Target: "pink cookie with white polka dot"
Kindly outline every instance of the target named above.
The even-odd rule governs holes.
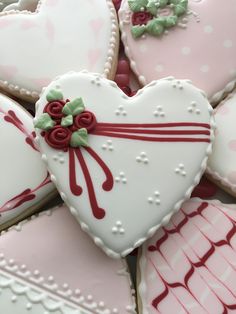
[[[138,77],[141,84],[144,85],[153,80],[169,76],[174,76],[183,79],[189,79],[198,87],[205,91],[213,105],[219,103],[225,96],[233,90],[236,80],[236,30],[232,23],[236,18],[236,4],[235,0],[220,1],[210,0],[186,0],[176,1],[168,0],[164,1],[142,0],[123,0],[119,13],[122,38],[125,48],[126,53],[130,60],[132,69]]]
[[[213,152],[209,159],[207,171],[209,178],[213,180],[219,186],[234,196],[236,196],[236,122],[236,91],[230,95],[219,105],[215,111],[216,130],[216,134],[215,141],[213,147]]]

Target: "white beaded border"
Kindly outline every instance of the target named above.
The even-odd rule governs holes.
[[[63,191],[58,188],[57,179],[54,175],[51,175],[51,181],[55,184],[62,199],[66,204],[79,223],[83,231],[89,234],[97,246],[99,247],[109,256],[116,259],[120,258],[125,257],[129,254],[136,248],[143,244],[148,238],[152,237],[157,230],[162,226],[165,226],[169,221],[172,215],[179,210],[183,202],[189,199],[193,190],[200,180],[206,168],[207,164],[208,157],[212,151],[212,145],[214,138],[215,123],[213,114],[213,110],[209,103],[208,108],[210,119],[210,125],[211,129],[210,142],[206,150],[206,154],[203,160],[199,171],[195,177],[192,184],[186,192],[184,196],[181,200],[176,203],[171,212],[164,216],[160,223],[154,226],[148,230],[144,237],[135,242],[132,247],[129,248],[120,253],[114,251],[108,248],[100,237],[95,236],[93,232],[88,225],[81,220],[79,215],[76,209],[71,206],[67,197]],[[143,94],[147,89],[157,84],[162,80],[166,80],[170,81],[175,79],[173,77],[169,77],[160,80],[154,81],[144,87],[133,97],[136,98]],[[128,100],[130,98],[122,92],[115,82],[109,81],[110,85],[118,90],[122,97]],[[76,72],[71,71],[67,73],[54,79],[53,83],[54,82],[65,76],[76,73]],[[78,73],[87,75],[88,73],[95,78],[97,78],[98,74],[90,73],[84,70],[85,71],[77,72]],[[46,164],[47,168],[49,169],[46,155],[42,153],[42,159]],[[205,93],[201,90],[196,88],[206,100],[207,98]],[[38,135],[35,140],[38,145],[41,146]],[[186,83],[192,85],[191,81],[187,80],[180,80]],[[36,116],[37,114],[37,109],[39,105],[39,100],[36,104]],[[102,79],[102,76],[99,77]]]
[[[61,287],[56,284],[53,277],[46,279],[40,275],[40,271],[36,270],[32,273],[33,272],[28,271],[26,265],[19,266],[15,264],[15,261],[11,259],[8,261],[5,259],[4,254],[0,253],[0,277],[2,272],[4,272],[4,276],[7,275],[15,278],[10,280],[13,282],[16,281],[18,277],[22,278],[21,283],[25,280],[29,282],[30,285],[35,285],[38,283],[40,283],[42,287],[49,291],[49,294],[53,294],[57,298],[69,298],[65,302],[69,303],[72,302],[74,306],[78,307],[79,305],[85,307],[84,311],[87,310],[96,310],[96,314],[119,314],[118,310],[115,308],[111,310],[106,307],[105,306],[104,302],[95,302],[92,295],[88,295],[86,299],[81,293],[76,290],[72,291],[68,285],[66,284]],[[0,232],[0,236],[13,231],[20,232],[25,224],[42,216],[52,216],[53,212],[58,209],[64,206],[64,203],[49,210],[41,212],[35,215],[33,215],[29,218],[22,221],[6,230]],[[125,261],[122,261],[124,267],[117,271],[117,275],[126,276],[131,290],[132,305],[126,305],[126,313],[132,314],[136,314],[135,292],[133,289],[132,283],[130,275],[128,271],[128,266]],[[38,287],[33,289],[35,292],[35,289],[42,290],[42,288]],[[75,312],[75,314],[81,314],[79,313]],[[12,287],[9,288],[13,291]],[[89,313],[87,314],[92,314],[93,312]],[[14,276],[15,273],[16,279]],[[0,287],[1,289],[1,282]]]
[[[112,0],[106,0],[108,8],[110,12],[111,26],[111,33],[108,50],[107,58],[104,67],[103,73],[104,77],[108,77],[112,74],[112,70],[116,62],[119,44],[118,45],[119,39],[119,27],[116,12]],[[28,90],[20,86],[13,84],[6,80],[0,80],[0,86],[3,90],[8,91],[11,93],[31,98],[35,101],[40,97],[40,93],[33,91]],[[4,16],[11,15],[21,14],[26,15],[26,14],[30,15],[34,15],[39,13],[41,5],[43,0],[39,0],[37,8],[35,12],[31,12],[26,10],[21,11],[13,10],[0,12],[0,18]]]
[[[125,15],[126,11],[126,10],[121,8],[119,11],[120,22],[119,23],[121,34],[121,38],[124,46],[125,52],[127,56],[130,61],[130,65],[132,70],[136,75],[139,81],[142,86],[145,86],[147,83],[145,76],[141,75],[140,74],[136,63],[129,48],[127,38],[127,32],[126,34],[124,25],[127,23],[123,20],[123,15]],[[212,105],[214,107],[226,96],[233,91],[233,90],[236,86],[236,78],[228,83],[227,84],[223,89],[217,92],[212,96],[210,97],[209,101]]]

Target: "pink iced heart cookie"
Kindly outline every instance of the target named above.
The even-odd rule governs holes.
[[[228,96],[216,109],[214,114],[217,128],[215,142],[213,147],[213,151],[208,163],[207,172],[209,178],[222,188],[234,196],[236,196],[236,131],[236,91],[234,93]]]
[[[166,223],[174,211],[178,210],[182,202],[189,197],[193,188],[198,182],[205,168],[207,157],[211,150],[213,120],[211,116],[212,111],[204,94],[186,81],[179,81],[171,78],[153,82],[131,98],[125,95],[114,82],[107,80],[96,74],[82,73],[69,73],[54,81],[46,88],[36,106],[37,110],[35,122],[36,131],[41,152],[51,174],[51,178],[56,185],[62,197],[78,220],[84,230],[92,236],[96,244],[103,248],[108,255],[115,257],[125,256],[151,236],[160,225]]]
[[[173,75],[179,78],[189,79],[198,87],[204,90],[212,103],[213,104],[218,102],[223,98],[225,94],[231,92],[235,85],[236,79],[236,31],[232,23],[236,17],[236,4],[234,0],[229,0],[221,4],[216,4],[216,0],[166,0],[162,1],[148,0],[124,0],[119,13],[122,38],[125,47],[126,53],[131,62],[131,66],[134,71],[143,85],[153,80]]]
[[[1,313],[34,314],[42,314],[46,313],[65,314],[136,314],[135,306],[132,294],[130,278],[125,261],[121,260],[112,260],[102,253],[80,229],[67,208],[63,206],[46,212],[41,213],[39,217],[21,223],[2,235],[0,239],[0,286],[1,290],[0,301]]]
[[[34,141],[35,135],[33,124],[33,118],[22,107],[6,96],[0,95],[0,130],[1,134],[0,139],[1,154],[0,155],[0,216],[0,230],[3,229],[36,211],[42,205],[54,196],[56,192],[54,186],[51,182],[47,169],[41,159],[41,156]]]
[[[116,66],[116,57],[118,49],[118,29],[115,10],[111,0],[90,1],[86,0],[41,0],[38,5],[36,12],[16,11],[3,12],[0,16],[0,39],[1,43],[0,60],[0,87],[9,92],[22,98],[33,100],[37,99],[43,87],[49,84],[49,82],[57,76],[72,70],[80,71],[85,69],[103,74],[107,77],[113,78]]]
[[[236,234],[236,216],[235,205],[233,208],[216,201],[208,203],[195,198],[184,204],[179,212],[173,216],[170,222],[165,228],[161,228],[152,239],[147,242],[143,247],[139,260],[139,267],[140,281],[138,287],[138,293],[140,308],[140,314],[154,314],[159,313],[172,314],[174,308],[174,313],[198,314],[203,313],[213,313],[218,314],[235,312],[236,306],[236,272],[235,268],[236,254],[235,246]]]

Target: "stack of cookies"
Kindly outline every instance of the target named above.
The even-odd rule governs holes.
[[[236,313],[236,134],[236,32],[233,25],[236,15],[236,1],[227,0],[224,4],[213,0],[32,0],[2,1],[0,17],[0,148],[0,314],[119,314]]]

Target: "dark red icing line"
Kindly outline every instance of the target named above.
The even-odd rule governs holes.
[[[14,197],[5,203],[0,209],[0,213],[2,213],[15,209],[23,204],[36,198],[36,194],[35,193],[40,189],[50,183],[51,183],[49,173],[47,173],[47,177],[35,188],[32,190],[29,188],[25,190],[18,195]]]
[[[206,253],[202,256],[198,256],[197,252],[195,252],[199,260],[196,262],[192,262],[183,249],[182,252],[185,256],[190,264],[190,268],[186,274],[183,283],[179,282],[167,283],[161,274],[155,266],[151,259],[148,260],[152,265],[158,275],[162,280],[165,286],[164,291],[155,298],[152,302],[152,306],[158,311],[160,303],[165,299],[170,292],[169,288],[175,289],[180,287],[184,289],[195,299],[195,297],[191,291],[189,286],[189,282],[195,272],[198,272],[198,269],[203,267],[207,269],[210,274],[215,278],[216,282],[220,280],[222,285],[236,298],[235,294],[226,287],[224,283],[212,273],[210,269],[208,269],[207,264],[208,260],[213,256],[216,251],[216,247],[228,246],[232,247],[231,241],[236,234],[236,228],[235,221],[230,217],[226,215],[230,220],[232,224],[232,227],[229,231],[224,239],[220,241],[216,242],[213,241],[204,235],[200,229],[199,230],[202,234],[210,243],[210,247]],[[193,212],[189,214],[182,211],[185,216],[181,222],[173,228],[169,230],[163,227],[164,235],[153,245],[149,246],[148,250],[151,252],[158,252],[164,259],[161,249],[162,244],[167,240],[170,235],[177,233],[181,235],[181,231],[183,227],[188,223],[189,219],[194,217],[200,215],[204,218],[202,215],[203,211],[208,207],[208,203],[204,202]],[[227,313],[231,310],[236,310],[236,304],[227,304],[220,299],[220,298],[205,279],[201,278],[215,296],[221,303],[223,307],[223,313]],[[178,293],[176,296],[174,289],[171,293],[176,297],[177,302],[181,304],[188,314],[188,311],[178,298]],[[230,263],[231,267],[235,269],[235,266]]]
[[[38,151],[34,141],[35,137],[35,132],[29,133],[27,129],[24,126],[22,122],[16,115],[14,111],[10,110],[6,113],[7,112],[3,112],[0,108],[0,112],[4,114],[4,120],[7,122],[12,124],[23,133],[26,137],[26,143],[31,146],[34,150]]]

